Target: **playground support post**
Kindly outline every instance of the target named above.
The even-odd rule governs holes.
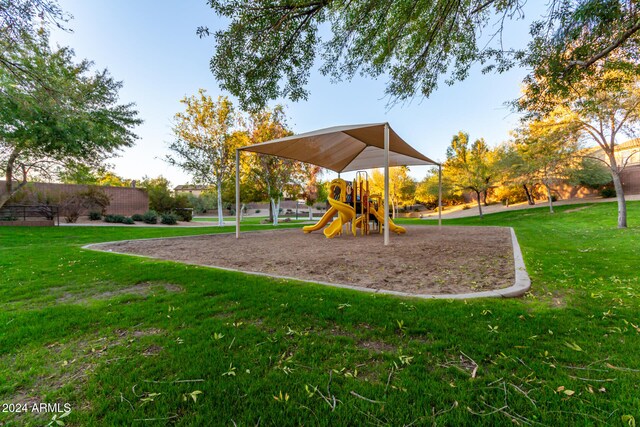
[[[236,171],[235,184],[236,216],[236,239],[239,239],[240,229],[240,161],[239,163],[240,157],[240,153],[239,149],[236,149],[235,158],[235,173]]]
[[[438,167],[438,225],[441,226],[442,224],[442,164],[439,164]]]
[[[389,124],[385,122],[384,131],[384,244],[385,246],[389,245]]]

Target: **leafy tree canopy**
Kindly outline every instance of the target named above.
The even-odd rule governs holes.
[[[137,137],[132,129],[141,122],[133,104],[118,104],[118,93],[123,84],[111,78],[107,70],[92,72],[92,63],[86,60],[75,64],[73,51],[65,47],[51,50],[46,32],[40,32],[37,38],[25,38],[19,49],[6,53],[11,61],[33,72],[26,80],[5,67],[0,67],[0,166],[3,170],[7,182],[5,195],[0,198],[0,206],[7,201],[5,197],[9,196],[26,183],[29,175],[35,173],[48,174],[55,168],[68,163],[81,163],[97,165],[117,152],[119,148],[131,146]],[[20,179],[20,183],[16,188],[12,185],[14,178]],[[46,84],[38,84],[39,75]]]
[[[526,50],[517,50],[503,44],[502,30],[505,20],[522,18],[524,0],[422,0],[382,2],[375,0],[209,0],[216,13],[231,20],[226,29],[215,32],[216,50],[211,62],[211,69],[221,86],[239,98],[242,108],[262,108],[268,101],[283,96],[295,101],[308,97],[307,83],[312,68],[318,59],[321,72],[335,80],[349,79],[359,74],[377,78],[385,75],[390,78],[385,92],[393,102],[406,100],[416,96],[429,96],[437,87],[440,77],[444,76],[447,84],[466,78],[472,65],[478,62],[485,64],[484,71],[502,72],[518,64],[543,70],[542,75],[578,78],[595,63],[615,52],[637,58],[640,22],[635,0],[553,0],[549,2],[547,13],[531,26],[532,41]],[[202,37],[210,34],[207,27],[199,27],[198,34]],[[323,40],[325,29],[329,35]]]

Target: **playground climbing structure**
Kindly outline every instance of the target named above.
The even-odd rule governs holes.
[[[356,177],[351,183],[339,178],[333,180],[330,184],[328,202],[330,206],[328,210],[316,224],[303,227],[305,234],[324,228],[323,233],[327,238],[332,238],[342,234],[345,230],[357,236],[359,230],[361,236],[370,234],[372,230],[377,230],[379,234],[383,232],[384,217],[383,198],[379,195],[370,195],[368,176],[366,172],[357,172]],[[398,234],[406,233],[406,228],[397,225],[389,218],[389,230]]]

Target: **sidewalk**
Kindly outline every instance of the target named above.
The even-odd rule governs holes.
[[[510,205],[507,207],[501,204],[494,204],[487,206],[482,206],[482,210],[483,214],[489,214],[501,212],[544,207],[549,208],[546,198],[545,200],[536,200],[536,205],[530,205],[525,202]],[[471,208],[462,210],[462,205],[446,208],[442,213],[442,219],[451,219],[478,216],[478,212],[477,203],[468,204]],[[610,202],[616,202],[617,198],[604,198],[597,197],[593,198],[586,198],[562,200],[553,202],[553,206],[559,206],[577,204],[586,204]],[[433,212],[423,216],[422,219],[437,220],[438,216],[437,212]],[[640,195],[625,195],[626,201],[636,201],[640,200]]]

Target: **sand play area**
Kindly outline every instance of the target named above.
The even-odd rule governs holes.
[[[383,236],[379,234],[364,236],[343,235],[329,240],[320,232],[304,234],[300,228],[242,233],[237,241],[234,234],[224,234],[117,242],[93,245],[92,249],[147,256],[162,259],[316,281],[419,294],[447,294],[476,292],[506,288],[513,285],[515,277],[510,229],[499,227],[423,227],[408,227],[405,235],[391,235],[391,246],[383,247]]]

